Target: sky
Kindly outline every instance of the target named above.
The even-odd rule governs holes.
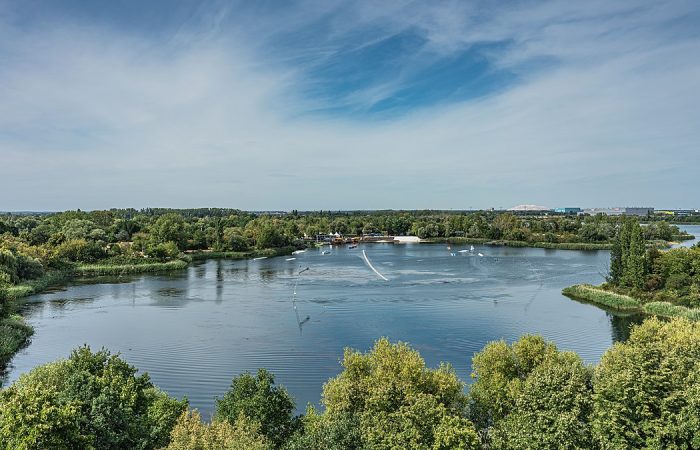
[[[115,207],[228,207],[248,210],[437,209],[505,208],[524,203],[556,207],[653,206],[659,208],[700,208],[700,4],[697,0],[465,1],[182,1],[0,0],[0,210],[105,209]]]

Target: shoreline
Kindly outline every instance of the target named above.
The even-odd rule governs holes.
[[[646,303],[634,297],[605,290],[603,287],[586,284],[577,284],[563,289],[562,294],[571,299],[594,305],[603,309],[622,313],[635,314],[641,314],[649,316],[655,316],[669,319],[673,318],[682,317],[686,318],[692,321],[700,321],[700,308],[690,308],[666,302],[656,301]]]

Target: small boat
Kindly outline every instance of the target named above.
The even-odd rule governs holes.
[[[300,254],[306,252],[306,250],[296,250],[292,252],[292,255],[295,255]]]
[[[465,253],[469,251],[466,249],[462,249],[464,250],[459,250],[458,253]]]
[[[325,251],[324,252],[323,250],[322,255],[327,255],[331,254],[331,251],[327,250]]]
[[[480,257],[481,257],[485,256],[481,253],[478,253],[479,258]]]
[[[259,257],[253,258],[253,261],[256,261],[265,259],[269,258],[266,256],[262,256],[264,257]]]
[[[475,249],[473,245],[471,245],[470,248],[470,252],[473,252]]]
[[[356,244],[352,244],[354,245],[349,245],[348,248],[351,249],[357,248],[358,245]]]
[[[291,258],[286,258],[286,261],[292,261],[297,259],[294,257],[289,257]]]
[[[456,253],[452,252],[449,254],[452,256],[456,256]]]

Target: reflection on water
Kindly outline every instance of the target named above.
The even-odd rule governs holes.
[[[86,343],[95,348],[105,347],[122,354],[130,363],[149,373],[155,383],[175,396],[188,396],[192,406],[211,413],[215,396],[223,394],[234,375],[264,367],[272,371],[296,398],[299,409],[318,401],[323,382],[340,372],[339,360],[346,345],[365,350],[380,336],[409,342],[422,353],[429,365],[435,366],[441,361],[451,362],[462,379],[469,382],[471,356],[490,341],[498,339],[514,340],[526,333],[538,333],[556,342],[562,349],[577,351],[587,362],[596,362],[613,341],[626,339],[629,327],[639,319],[617,317],[593,306],[572,301],[560,294],[561,288],[579,282],[600,283],[608,261],[608,253],[497,247],[483,247],[451,256],[444,245],[377,245],[364,246],[373,265],[390,280],[384,282],[363,262],[360,249],[336,248],[328,256],[311,250],[288,262],[285,257],[251,261],[206,261],[179,273],[120,277],[78,282],[66,289],[35,296],[23,303],[23,311],[36,330],[32,344],[14,358],[9,382],[37,365],[68,356],[72,348]]]

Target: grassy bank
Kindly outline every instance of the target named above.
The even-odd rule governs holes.
[[[275,248],[271,248],[260,250],[244,252],[224,251],[200,251],[189,253],[188,256],[194,261],[198,261],[210,259],[245,259],[259,257],[271,257],[289,255],[298,248],[290,246],[289,247]]]
[[[673,304],[666,302],[651,302],[643,305],[643,309],[646,314],[660,316],[669,318],[678,317],[683,317],[695,321],[700,321],[700,309],[695,309]]]
[[[39,278],[32,280],[26,281],[21,284],[9,287],[8,290],[8,298],[15,299],[35,294],[45,290],[50,287],[63,283],[71,278],[73,274],[73,270],[56,270],[52,271],[49,271]]]
[[[153,273],[176,270],[180,270],[185,269],[188,265],[188,261],[178,259],[165,262],[155,262],[132,264],[81,264],[76,267],[72,273],[76,276],[92,276],[115,275],[119,275],[141,273]]]
[[[567,287],[561,293],[574,299],[594,304],[610,309],[622,312],[635,313],[657,316],[667,318],[683,317],[695,321],[700,321],[700,309],[695,309],[673,304],[668,302],[657,301],[644,303],[640,300],[630,296],[608,291],[599,286],[595,286],[584,284]]]
[[[8,317],[0,319],[0,374],[4,371],[5,366],[19,349],[20,349],[29,342],[29,338],[33,335],[33,328],[27,324],[19,315],[12,315]]]
[[[642,312],[641,302],[634,298],[628,296],[607,291],[599,287],[585,284],[581,284],[568,287],[563,289],[562,293],[567,296],[580,300],[600,305],[610,309],[626,312]]]

